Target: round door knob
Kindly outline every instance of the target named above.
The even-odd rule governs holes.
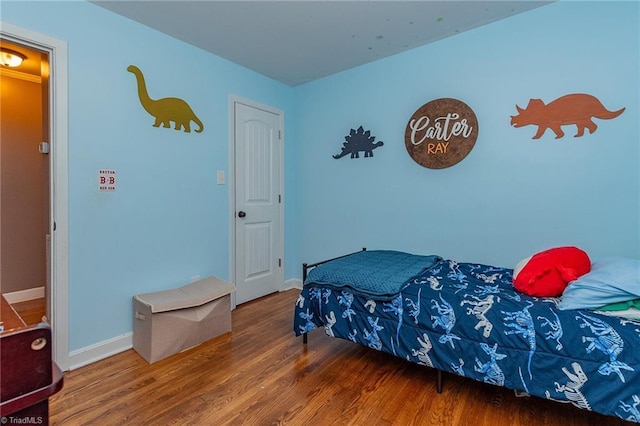
[[[246,216],[246,212],[242,211],[239,211],[238,213],[238,217],[243,218]]]

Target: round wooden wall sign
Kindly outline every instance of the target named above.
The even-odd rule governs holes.
[[[414,161],[427,168],[438,169],[449,167],[463,160],[473,148],[477,139],[478,131],[478,124],[476,116],[471,108],[463,102],[450,98],[441,98],[426,103],[416,111],[408,122],[405,133],[405,143],[407,151]]]

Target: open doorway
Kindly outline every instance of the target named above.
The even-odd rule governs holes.
[[[51,233],[50,194],[51,183],[50,179],[49,56],[47,52],[9,41],[1,38],[2,61],[0,65],[0,121],[2,125],[0,129],[0,292],[24,325],[33,325],[43,320],[49,322],[50,300],[50,250]]]
[[[53,330],[53,347],[54,361],[64,371],[69,370],[68,319],[68,126],[68,50],[66,42],[4,22],[0,22],[0,41],[3,47],[11,44],[15,51],[26,48],[24,56],[34,55],[32,72],[12,70],[5,66],[0,77],[2,88],[2,110],[10,107],[13,102],[20,103],[26,92],[16,89],[15,80],[31,82],[39,89],[33,89],[33,96],[40,98],[39,112],[32,112],[16,115],[11,127],[19,126],[34,118],[39,124],[34,125],[35,153],[43,168],[28,177],[40,183],[39,203],[45,198],[44,207],[32,205],[31,209],[44,210],[36,221],[44,222],[44,226],[38,225],[38,239],[41,240],[39,249],[34,249],[32,263],[22,265],[21,271],[35,267],[39,275],[27,284],[25,289],[20,289],[0,275],[0,293],[17,293],[19,298],[36,298],[41,295],[45,302],[44,313]],[[15,199],[3,198],[6,183],[7,191],[17,197],[26,195],[10,177],[0,176],[2,180],[0,191],[0,268],[5,267],[4,262],[13,262],[18,253],[4,254],[23,243],[19,233],[14,233],[11,239],[2,237],[10,234],[9,222],[3,222],[5,203],[14,203]],[[16,163],[4,163],[5,148],[0,146],[0,174],[16,169]],[[2,140],[4,145],[6,120],[2,117]],[[31,146],[24,150],[32,153]],[[32,212],[22,212],[27,216]]]

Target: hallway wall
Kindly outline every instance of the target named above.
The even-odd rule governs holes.
[[[46,286],[46,237],[49,225],[49,178],[48,155],[39,154],[38,146],[42,139],[43,118],[42,107],[42,85],[32,81],[3,75],[0,79],[1,94],[0,103],[1,125],[0,144],[0,291],[3,294]]]

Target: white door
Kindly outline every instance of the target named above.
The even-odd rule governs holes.
[[[281,189],[282,169],[282,116],[279,112],[249,105],[239,101],[234,101],[234,137],[235,233],[235,267],[236,305],[278,291],[283,280],[282,254],[283,250],[282,215],[283,209]]]

